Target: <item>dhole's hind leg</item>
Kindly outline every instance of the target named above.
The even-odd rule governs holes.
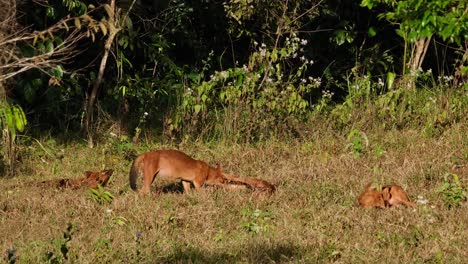
[[[398,202],[402,204],[403,204],[409,208],[414,208],[414,204],[413,203],[406,200],[401,199],[397,199]]]
[[[159,171],[153,174],[151,174],[151,171],[147,170],[145,170],[143,177],[143,185],[140,191],[140,193],[144,194],[148,194],[150,190],[150,187]]]
[[[183,186],[184,190],[185,194],[186,193],[190,192],[191,188],[191,182],[187,181],[182,181]]]

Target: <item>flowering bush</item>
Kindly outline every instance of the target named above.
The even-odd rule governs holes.
[[[322,79],[305,76],[306,68],[314,62],[298,54],[303,51],[303,46],[307,45],[307,41],[299,38],[293,33],[290,38],[286,38],[282,48],[269,48],[264,44],[254,43],[255,50],[249,57],[248,64],[216,72],[207,80],[203,81],[197,75],[186,88],[178,114],[171,122],[180,126],[182,121],[190,125],[192,129],[200,122],[206,126],[208,120],[222,120],[222,133],[237,134],[245,136],[247,140],[252,137],[261,137],[278,129],[282,124],[289,125],[286,121],[299,120],[305,117],[310,103],[305,98],[312,90],[319,87]],[[213,116],[220,112],[224,115]],[[299,65],[293,68],[289,65]],[[180,114],[184,115],[181,119]]]

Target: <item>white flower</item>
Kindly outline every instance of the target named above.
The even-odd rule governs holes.
[[[258,42],[256,41],[254,41],[254,45],[257,46],[258,44]]]
[[[302,39],[300,43],[302,44],[300,45],[305,45],[303,46],[307,45],[308,41],[306,39]]]
[[[378,85],[382,87],[384,86],[384,83],[382,79],[380,78],[378,78]]]
[[[110,136],[115,137],[117,137],[117,134],[113,133],[115,132],[110,132]]]
[[[148,112],[144,112],[144,116],[148,116]]]
[[[423,196],[419,196],[416,198],[418,198],[416,202],[416,203],[424,205],[428,203],[429,202],[428,200],[423,198]]]
[[[301,56],[300,59],[301,61],[305,61],[306,60],[305,56]]]
[[[222,78],[226,79],[228,75],[226,71],[222,71],[221,73],[220,71],[220,74]]]

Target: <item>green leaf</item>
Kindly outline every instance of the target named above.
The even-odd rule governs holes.
[[[27,123],[24,112],[23,111],[20,106],[16,105],[14,106],[12,106],[16,130],[23,132],[26,124],[28,124]]]
[[[195,105],[194,108],[196,114],[198,114],[200,111],[202,107],[201,105]]]
[[[54,46],[53,42],[49,39],[47,39],[45,43],[45,52],[48,53],[52,53],[54,50]]]
[[[340,46],[345,43],[345,31],[343,30],[337,30],[336,32],[335,30],[335,35],[334,40],[337,45]]]
[[[127,28],[130,32],[133,28],[133,23],[130,17],[131,16],[128,16],[125,22]]]
[[[373,37],[377,35],[377,32],[375,28],[374,27],[370,27],[368,30],[368,36],[372,38]]]
[[[47,7],[46,11],[46,15],[51,18],[55,18],[55,8],[51,7],[53,6],[48,6],[50,7]]]
[[[390,90],[394,89],[393,88],[394,82],[396,75],[394,72],[388,72],[387,75],[387,88]]]
[[[372,9],[374,6],[374,2],[371,0],[362,0],[360,6],[363,7],[367,7],[368,9]]]
[[[64,69],[63,68],[61,65],[57,65],[52,71],[53,76],[57,77],[58,78],[62,78],[63,76]]]
[[[35,99],[36,92],[36,88],[35,90],[30,83],[26,83],[24,87],[24,93],[25,99],[28,103],[32,103]]]

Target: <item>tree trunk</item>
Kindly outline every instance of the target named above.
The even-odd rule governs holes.
[[[91,93],[88,98],[84,125],[84,131],[88,139],[88,144],[91,148],[94,146],[93,141],[93,137],[91,129],[91,124],[92,116],[97,95],[101,84],[107,61],[110,50],[114,39],[116,35],[120,29],[116,27],[115,22],[115,16],[116,12],[115,5],[115,0],[111,0],[110,5],[112,12],[109,16],[109,22],[108,20],[109,28],[109,33],[108,38],[105,44],[105,48],[103,56],[100,65],[98,75],[93,85]]]
[[[410,70],[409,75],[407,73],[405,76],[406,82],[405,80],[406,88],[409,89],[415,89],[415,83],[417,71],[421,68],[424,59],[429,45],[430,44],[431,36],[427,37],[424,37],[417,40],[414,44],[408,64]]]

